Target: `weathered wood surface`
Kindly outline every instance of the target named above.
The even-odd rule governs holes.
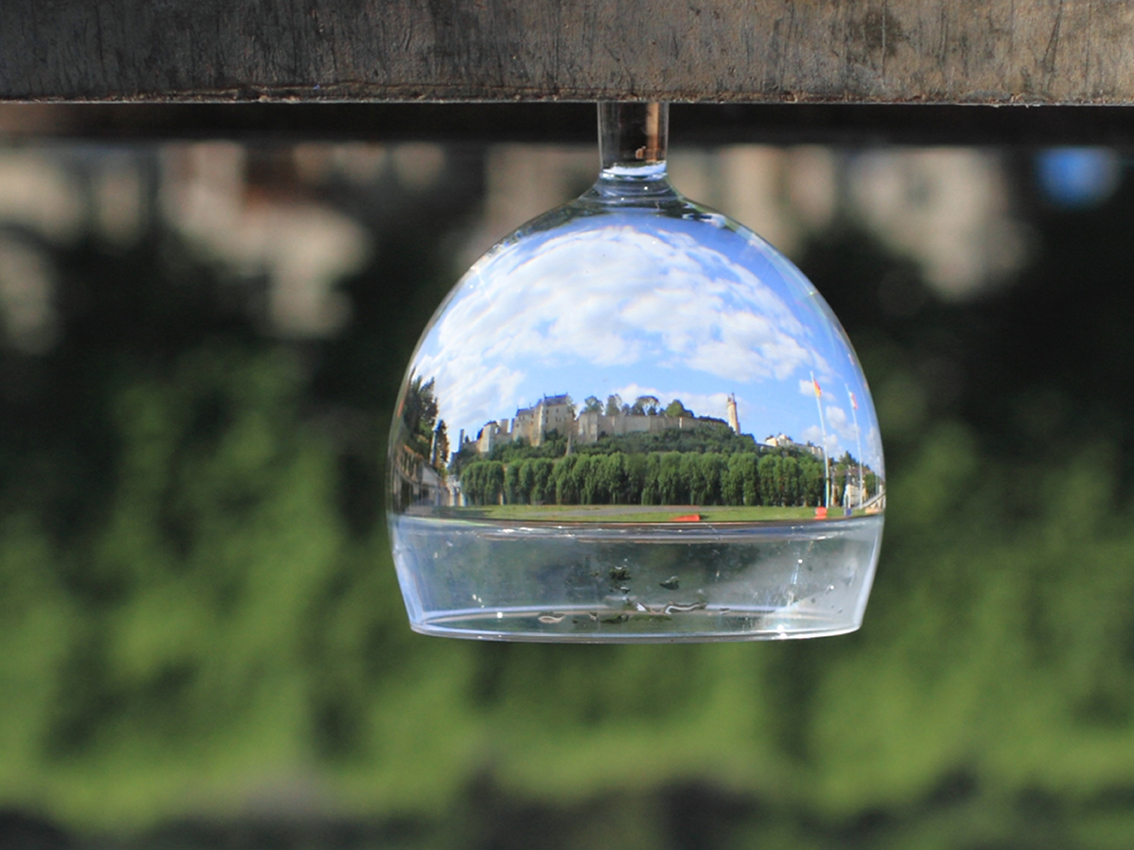
[[[410,101],[655,99],[710,102],[1134,104],[1134,4],[1119,0],[599,0],[98,0],[4,0],[0,23],[0,100],[143,101],[278,100]]]

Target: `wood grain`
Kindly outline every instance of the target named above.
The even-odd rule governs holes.
[[[701,102],[924,103],[969,104],[1134,104],[1134,5],[1118,0],[749,0],[243,0],[7,0],[0,21],[0,100],[199,102],[204,101],[523,101],[637,99]]]

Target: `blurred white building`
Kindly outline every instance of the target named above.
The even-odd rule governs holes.
[[[32,353],[50,348],[56,332],[51,261],[43,246],[61,246],[89,234],[112,246],[128,246],[140,235],[147,216],[159,214],[203,252],[265,286],[264,318],[268,331],[299,338],[333,334],[347,318],[348,303],[336,289],[337,281],[361,269],[374,250],[365,226],[318,191],[330,180],[344,181],[361,193],[380,191],[378,183],[409,193],[430,190],[445,174],[446,152],[436,145],[308,144],[251,154],[234,143],[185,143],[146,149],[59,145],[0,149],[0,320],[9,343]],[[970,149],[893,149],[846,153],[808,146],[784,148],[740,144],[715,150],[676,150],[669,157],[674,184],[688,196],[719,209],[747,225],[792,257],[808,237],[842,216],[869,229],[894,250],[917,261],[931,287],[945,299],[973,297],[1008,277],[1026,259],[1027,229],[1013,214],[1003,161],[995,152]],[[500,145],[487,152],[483,212],[456,250],[466,264],[520,224],[582,193],[597,175],[598,157],[595,148]]]
[[[718,209],[751,228],[789,256],[797,256],[805,237],[826,227],[840,214],[873,232],[887,247],[918,262],[927,282],[942,299],[972,297],[996,285],[1021,266],[1025,258],[1026,228],[1013,214],[1003,161],[998,153],[977,149],[888,149],[849,154],[813,146],[782,148],[741,144],[713,150],[675,150],[669,154],[670,173],[676,188],[692,199]],[[489,157],[484,222],[471,239],[466,255],[469,263],[493,243],[529,219],[580,194],[597,176],[598,158],[594,149],[501,145]]]

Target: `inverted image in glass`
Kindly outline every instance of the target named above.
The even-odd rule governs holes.
[[[390,434],[388,520],[398,574],[412,627],[419,632],[463,637],[567,641],[668,641],[799,637],[848,632],[860,626],[880,545],[886,493],[882,445],[868,387],[846,335],[816,289],[785,257],[745,227],[676,193],[664,168],[666,108],[655,104],[610,104],[599,107],[603,168],[596,184],[578,200],[533,220],[495,246],[466,273],[430,322],[409,365]]]

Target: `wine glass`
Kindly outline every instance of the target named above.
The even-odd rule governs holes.
[[[851,632],[861,624],[880,548],[886,492],[882,446],[870,394],[851,344],[823,298],[793,264],[751,230],[676,193],[666,173],[667,105],[654,103],[599,104],[600,176],[583,196],[522,226],[485,253],[458,282],[424,331],[406,372],[389,436],[387,515],[394,559],[411,626],[420,633],[485,639],[591,642],[652,642],[804,637]]]

